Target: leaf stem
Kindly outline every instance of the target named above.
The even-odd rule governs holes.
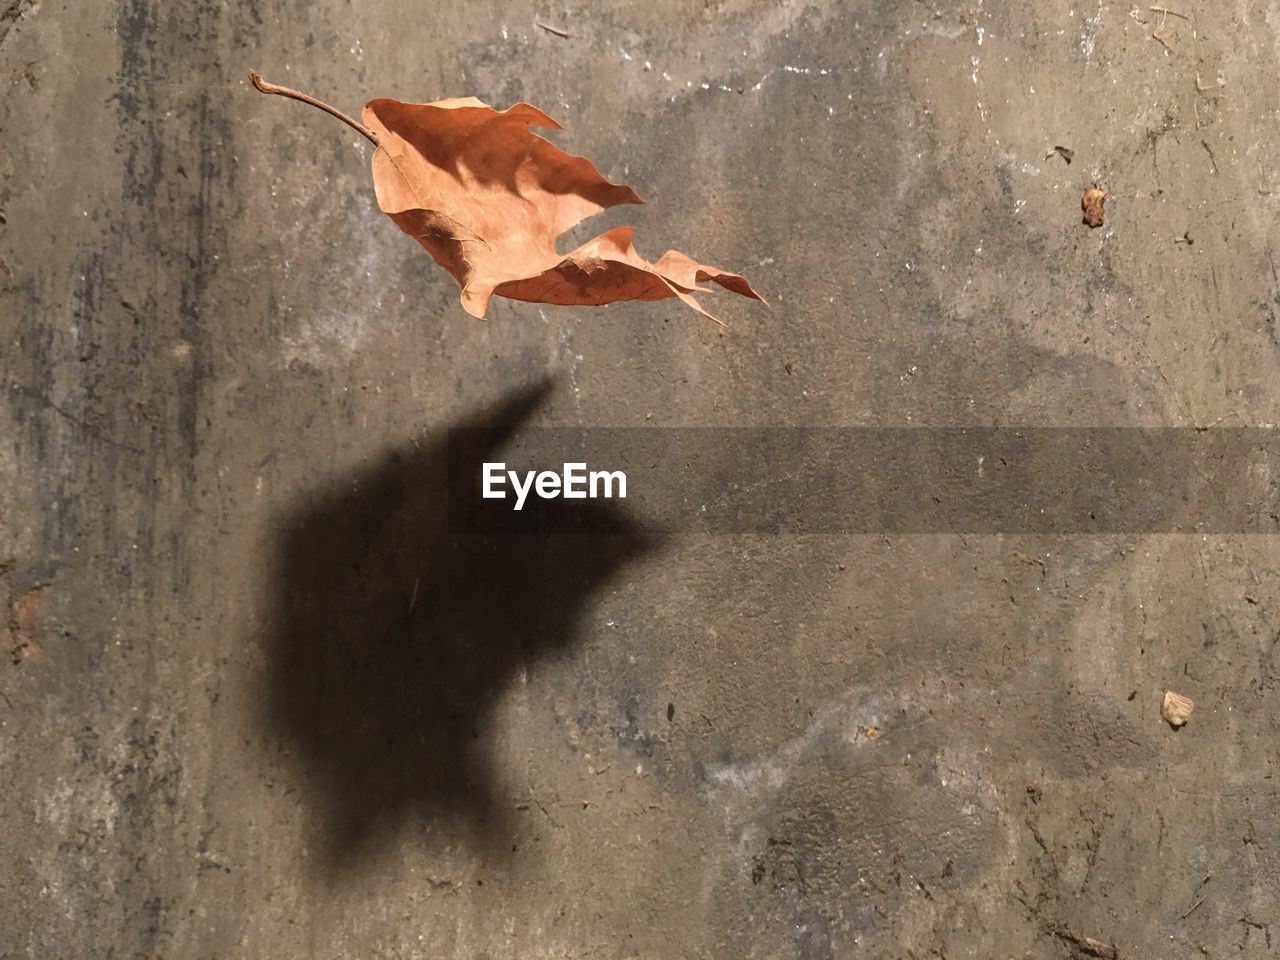
[[[294,99],[321,109],[350,126],[365,137],[376,146],[380,144],[375,133],[353,118],[334,107],[299,91],[267,82],[258,73],[250,73],[250,79],[256,89],[265,94],[272,94]]]

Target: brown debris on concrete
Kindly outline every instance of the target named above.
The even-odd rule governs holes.
[[[1105,214],[1104,204],[1108,194],[1107,190],[1094,184],[1085,189],[1082,200],[1083,222],[1091,228],[1103,226]]]
[[[1115,945],[1104,942],[1077,932],[1062,924],[1054,924],[1049,928],[1049,932],[1059,939],[1071,944],[1080,955],[1099,958],[1103,960],[1119,960],[1120,955]]]
[[[1173,691],[1166,690],[1163,696],[1161,706],[1161,715],[1166,722],[1176,730],[1186,724],[1195,706],[1194,701]]]

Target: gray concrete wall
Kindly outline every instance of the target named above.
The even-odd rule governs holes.
[[[1280,588],[1270,536],[804,536],[549,538],[504,549],[450,536],[442,525],[440,436],[460,423],[628,425],[1267,425],[1277,418],[1278,5],[1183,3],[1180,18],[1125,4],[800,2],[490,3],[7,0],[0,8],[0,599],[0,958],[1074,957],[1059,926],[1118,945],[1121,957],[1264,956],[1280,937],[1276,756]],[[371,96],[533,101],[566,124],[559,141],[638,189],[650,205],[613,211],[573,235],[631,222],[647,255],[672,247],[749,274],[775,309],[722,300],[728,335],[669,302],[586,311],[498,301],[484,325],[462,313],[454,283],[377,211],[359,138],[320,113],[251,91],[250,68],[354,110]],[[1157,714],[1167,685],[1198,700],[1192,724],[1175,735]],[[1080,225],[1079,196],[1094,178],[1112,190],[1105,228]]]

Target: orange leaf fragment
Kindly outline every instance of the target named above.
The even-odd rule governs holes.
[[[691,294],[707,289],[698,285],[708,280],[745,297],[764,300],[742,276],[699,263],[673,249],[653,263],[641,258],[632,244],[632,228],[615,228],[562,255],[556,251],[556,238],[582,220],[617,204],[642,202],[630,187],[609,182],[586,158],[570,155],[531,131],[532,126],[559,128],[557,122],[526,102],[500,112],[472,97],[417,104],[378,98],[365,106],[362,119],[378,145],[371,164],[378,205],[403,231],[416,239],[462,286],[461,303],[472,316],[484,317],[491,296],[564,305],[598,305],[625,300],[656,300],[675,297],[709,317]]]
[[[1083,222],[1092,228],[1103,226],[1105,215],[1104,205],[1109,192],[1095,184],[1085,189],[1082,199]]]

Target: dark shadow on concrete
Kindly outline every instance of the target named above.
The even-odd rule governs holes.
[[[506,814],[513,806],[488,758],[487,726],[493,705],[521,668],[571,649],[578,617],[594,591],[655,544],[609,502],[542,502],[551,527],[558,511],[610,513],[616,533],[588,535],[525,533],[488,536],[450,533],[446,507],[448,431],[390,453],[381,464],[309,500],[289,518],[280,533],[276,591],[278,603],[269,640],[270,722],[305,769],[308,808],[320,817],[326,845],[324,869],[348,866],[422,817],[452,840],[476,844],[496,854],[510,847]],[[551,388],[546,382],[457,427],[498,428],[494,449],[521,427]]]

